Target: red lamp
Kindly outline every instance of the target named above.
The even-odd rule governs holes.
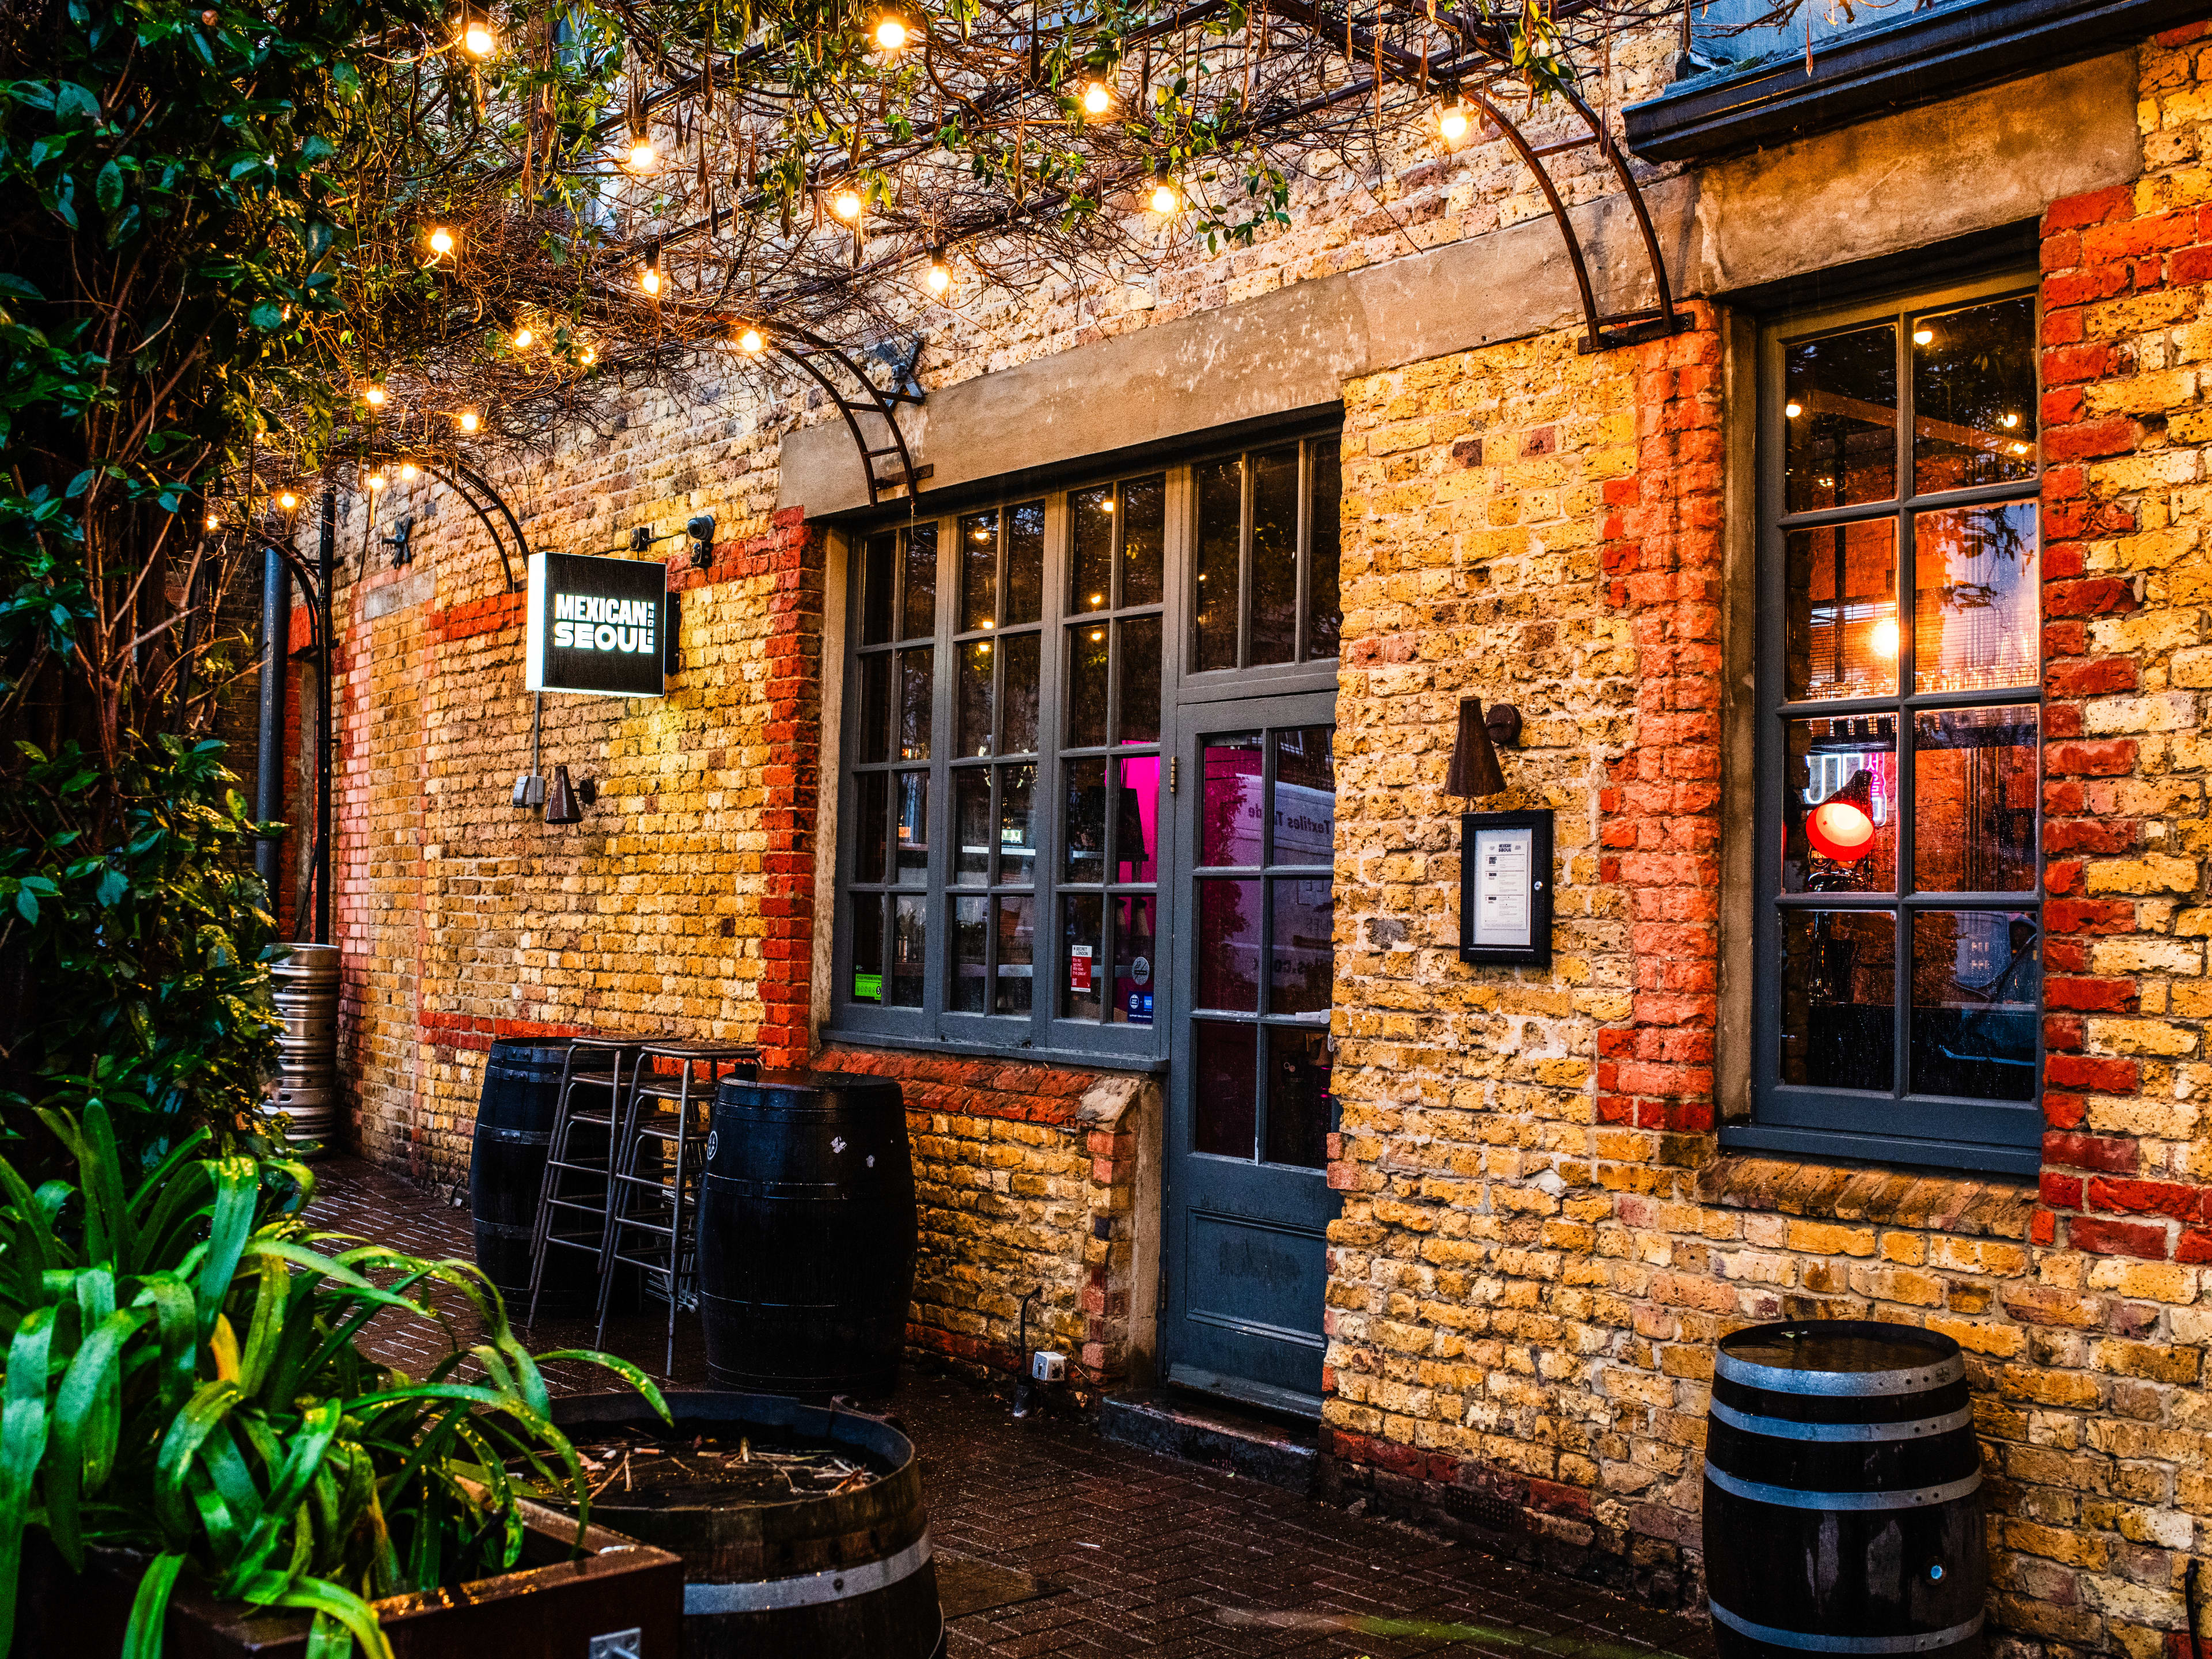
[[[1853,863],[1865,856],[1871,848],[1876,829],[1871,816],[1871,773],[1862,768],[1842,787],[1814,808],[1804,822],[1805,833],[1814,849],[1825,857],[1837,862]]]

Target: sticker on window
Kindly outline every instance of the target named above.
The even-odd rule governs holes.
[[[1086,992],[1091,989],[1093,947],[1088,945],[1071,946],[1069,988],[1073,991]]]

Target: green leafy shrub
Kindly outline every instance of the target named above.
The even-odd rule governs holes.
[[[309,1659],[343,1659],[356,1641],[368,1655],[390,1657],[369,1601],[512,1570],[526,1536],[514,1503],[520,1479],[572,1491],[582,1528],[589,1497],[580,1461],[550,1416],[540,1360],[582,1360],[613,1369],[666,1416],[651,1381],[627,1361],[581,1350],[532,1357],[513,1337],[498,1294],[469,1263],[421,1261],[374,1245],[327,1253],[301,1217],[313,1182],[305,1166],[203,1153],[205,1132],[191,1135],[134,1191],[125,1179],[107,1110],[94,1100],[82,1117],[41,1114],[76,1161],[77,1181],[31,1187],[0,1159],[0,1328],[7,1331],[0,1441],[0,1653],[10,1647],[25,1529],[40,1528],[74,1568],[91,1546],[124,1547],[150,1557],[132,1607],[124,1659],[158,1659],[167,1601],[180,1574],[195,1573],[221,1598],[313,1612]],[[364,1324],[386,1309],[438,1321],[426,1292],[441,1284],[460,1293],[484,1327],[482,1340],[452,1351],[419,1381],[370,1359],[356,1345]]]
[[[20,743],[19,786],[0,811],[0,955],[19,982],[10,1030],[0,1030],[0,1109],[46,1106],[80,1114],[95,1099],[106,1108],[127,1179],[141,1177],[193,1129],[207,1126],[223,1136],[248,1133],[276,1049],[266,961],[274,932],[263,886],[248,861],[254,828],[216,743],[162,738],[118,781],[71,743],[51,756]]]

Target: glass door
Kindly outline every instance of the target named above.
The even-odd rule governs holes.
[[[1340,1205],[1326,1182],[1327,1136],[1334,1126],[1328,1025],[1333,981],[1334,694],[1322,692],[1185,708],[1178,757],[1179,913],[1169,1136],[1167,1363],[1169,1381],[1317,1416],[1325,1348],[1326,1228]]]

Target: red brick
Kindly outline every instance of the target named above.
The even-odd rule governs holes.
[[[2133,191],[2123,185],[2060,199],[2051,204],[2045,211],[2041,229],[2047,239],[2055,233],[2073,230],[2126,216],[2133,207]]]
[[[2075,1215],[2068,1222],[2068,1241],[2075,1249],[2099,1255],[2127,1256],[2149,1260],[2165,1261],[2169,1255],[2166,1229],[2160,1226]]]
[[[2139,1150],[2135,1140],[2069,1133],[2048,1132],[2042,1137],[2045,1162],[2065,1167],[2133,1175],[2139,1168]]]
[[[2088,1181],[2087,1209],[2127,1214],[2156,1213],[2191,1222],[2205,1218],[2206,1188],[2172,1182],[2142,1180],[2118,1180],[2097,1176]]]

